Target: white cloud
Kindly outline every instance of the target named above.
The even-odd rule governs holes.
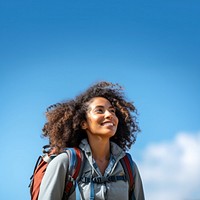
[[[138,164],[141,174],[144,186],[146,200],[200,200],[200,133],[193,134],[191,133],[178,133],[175,138],[171,141],[164,142],[156,144],[151,144],[145,149],[143,153],[142,160]]]

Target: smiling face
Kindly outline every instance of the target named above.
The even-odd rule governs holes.
[[[92,136],[96,136],[107,137],[109,138],[113,136],[116,132],[118,123],[118,119],[115,113],[115,109],[107,99],[102,97],[96,97],[92,99],[91,99],[88,106],[88,110],[86,116],[86,122],[85,120],[82,124],[82,128],[86,130],[88,137]]]

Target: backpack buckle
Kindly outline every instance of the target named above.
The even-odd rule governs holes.
[[[101,177],[95,177],[92,179],[94,183],[98,183],[97,184],[108,182],[108,178],[103,176]]]

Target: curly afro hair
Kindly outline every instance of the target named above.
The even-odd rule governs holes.
[[[108,82],[102,81],[104,82],[99,82],[91,86],[87,90],[71,100],[68,100],[64,102],[55,104],[47,108],[46,115],[47,121],[43,128],[43,136],[49,137],[49,141],[51,146],[56,148],[56,151],[59,152],[66,147],[78,147],[82,139],[87,138],[87,134],[81,127],[81,122],[86,119],[86,114],[88,107],[88,103],[92,98],[97,97],[103,97],[110,101],[111,104],[115,107],[116,111],[116,116],[118,117],[119,121],[117,130],[114,136],[109,139],[117,144],[124,150],[130,149],[131,145],[135,142],[137,133],[140,131],[137,121],[137,111],[133,103],[133,102],[126,101],[123,91],[123,89],[119,84],[115,84]]]

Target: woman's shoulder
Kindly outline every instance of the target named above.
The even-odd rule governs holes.
[[[48,164],[50,165],[54,165],[61,166],[61,165],[65,167],[67,169],[69,165],[69,163],[74,164],[75,164],[82,161],[83,159],[83,157],[81,149],[75,148],[67,148],[63,150],[64,151],[58,154],[58,155],[53,158],[53,160]]]
[[[62,166],[62,168],[63,166],[66,170],[69,164],[69,157],[67,153],[65,152],[61,152],[63,153],[60,153],[54,157],[48,165],[48,168],[56,168],[54,167],[58,168]]]

